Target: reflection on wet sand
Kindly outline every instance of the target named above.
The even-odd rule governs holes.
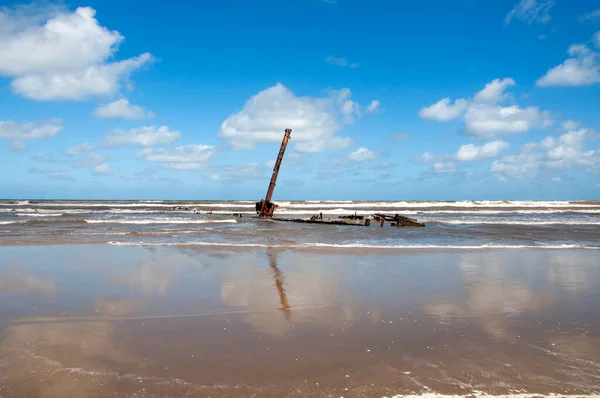
[[[291,321],[291,314],[290,312],[284,285],[283,284],[283,276],[281,272],[277,267],[276,254],[273,253],[272,249],[268,248],[268,254],[270,266],[273,272],[273,276],[275,281],[275,285],[277,289],[280,298],[281,304],[281,309],[283,310],[286,321]]]
[[[52,292],[55,307],[47,317],[31,316],[26,310],[17,316],[0,314],[0,397],[174,396],[211,397],[281,396],[298,397],[344,396],[374,397],[437,392],[463,395],[481,391],[492,394],[549,393],[592,395],[600,391],[600,265],[594,252],[519,251],[400,253],[393,255],[319,255],[280,250],[255,251],[184,252],[176,249],[109,248],[101,268],[77,269],[76,260],[86,256],[86,246],[68,246],[73,263],[60,262],[45,270],[45,276],[29,270],[36,264],[23,247],[20,267],[0,278],[0,300]],[[86,284],[87,290],[79,292],[73,278]],[[71,309],[74,296],[79,302],[75,310]]]
[[[0,274],[0,294],[19,293],[52,294],[56,292],[56,285],[53,278],[26,274],[21,268],[12,268],[4,275]]]

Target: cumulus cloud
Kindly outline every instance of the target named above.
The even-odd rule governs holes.
[[[356,63],[350,63],[346,58],[342,57],[328,56],[325,60],[325,62],[331,64],[336,65],[342,67],[357,68],[359,65]]]
[[[437,173],[453,173],[456,171],[456,167],[454,163],[450,162],[442,162],[438,163],[434,163],[433,166],[433,170]]]
[[[204,145],[185,145],[173,148],[162,148],[154,150],[153,148],[146,148],[138,153],[137,156],[148,161],[161,163],[164,168],[176,170],[193,170],[201,168],[212,156],[215,151],[215,147]]]
[[[27,98],[38,100],[83,100],[91,96],[101,96],[112,95],[119,91],[123,81],[127,80],[132,72],[153,60],[151,54],[147,53],[121,61],[107,63],[115,54],[124,38],[119,32],[110,30],[100,25],[95,17],[96,11],[90,7],[79,7],[74,12],[53,10],[52,12],[41,10],[34,14],[23,14],[21,7],[14,10],[3,9],[0,13],[0,21],[5,27],[0,30],[0,75],[13,78],[12,85],[13,91]]]
[[[411,159],[416,162],[427,163],[427,164],[432,163],[439,162],[444,158],[442,157],[434,154],[430,152],[426,152],[421,155],[417,155]]]
[[[580,129],[567,132],[558,137],[548,137],[537,143],[530,143],[523,146],[520,153],[504,157],[494,162],[490,167],[490,171],[502,179],[517,178],[533,178],[543,171],[550,171],[558,169],[564,169],[575,166],[582,166],[591,169],[600,165],[600,150],[585,149],[585,141],[594,137],[593,133],[587,129]]]
[[[97,175],[106,175],[114,173],[114,172],[118,170],[112,168],[108,166],[110,165],[103,163],[105,164],[101,164],[95,167],[93,172]]]
[[[76,167],[86,168],[87,167],[95,167],[102,164],[106,161],[106,157],[97,153],[89,152],[90,153],[85,153],[79,156],[72,161],[73,165]]]
[[[570,57],[561,64],[549,69],[546,74],[536,81],[536,85],[540,87],[559,86],[588,86],[600,82],[600,64],[598,61],[599,56],[598,52],[583,44],[574,44],[569,47],[568,52]]]
[[[567,131],[574,130],[578,128],[580,125],[579,123],[573,120],[567,120],[563,122],[562,121],[561,126]]]
[[[80,153],[92,151],[94,148],[91,144],[87,143],[82,143],[75,146],[68,149],[67,149],[66,153],[70,155],[79,155]]]
[[[57,136],[63,128],[62,121],[61,119],[51,119],[53,120],[37,124],[32,122],[20,124],[13,121],[0,121],[0,139],[4,139],[11,140],[13,150],[23,150],[27,147],[25,141],[36,140],[42,138]]]
[[[419,113],[421,118],[436,120],[442,122],[454,119],[463,116],[465,132],[471,135],[489,139],[501,134],[512,133],[523,133],[535,128],[545,128],[551,126],[552,122],[550,113],[533,106],[522,108],[517,105],[500,105],[512,97],[504,91],[509,87],[515,85],[515,81],[511,77],[502,79],[496,79],[485,85],[483,89],[475,94],[472,99],[457,99],[452,106],[451,98],[447,97],[428,107],[422,108]]]
[[[370,112],[376,112],[380,109],[380,105],[381,105],[379,100],[374,100],[368,105],[367,110]]]
[[[477,146],[470,144],[462,145],[459,149],[454,156],[456,160],[463,161],[477,160],[481,159],[490,158],[498,156],[501,151],[509,147],[509,145],[507,142],[498,140],[493,142],[487,143],[481,146]]]
[[[554,4],[554,0],[549,0],[545,1],[541,0],[522,0],[516,4],[510,12],[505,16],[505,25],[507,25],[515,18],[530,24],[533,22],[537,22],[541,24],[547,24],[551,19],[549,11]]]
[[[496,157],[510,145],[504,141],[498,140],[479,146],[472,144],[467,144],[460,146],[456,153],[452,154],[437,155],[430,152],[426,152],[411,159],[415,162],[422,163],[431,165],[434,173],[454,173],[457,169],[457,162],[463,162],[486,159]],[[467,177],[472,177],[472,173],[467,173]]]
[[[507,87],[515,85],[515,81],[511,78],[506,78],[502,79],[495,79],[491,82],[486,84],[485,87],[474,96],[474,101],[480,103],[490,103],[495,104],[507,98],[505,91]]]
[[[419,113],[420,118],[441,121],[448,121],[456,118],[462,115],[466,110],[468,103],[465,99],[456,99],[452,105],[450,98],[447,97],[428,107],[422,108]]]
[[[219,169],[208,177],[213,181],[227,182],[244,180],[243,181],[258,179],[263,179],[267,170],[273,167],[268,164],[250,163],[252,164],[223,166],[218,168]]]
[[[330,91],[326,97],[298,97],[286,87],[279,83],[274,86],[263,90],[246,101],[242,110],[230,116],[222,123],[218,136],[226,141],[235,149],[250,149],[260,144],[275,143],[281,142],[284,130],[288,128],[292,129],[292,140],[295,144],[295,151],[303,153],[312,153],[348,147],[353,141],[349,138],[336,135],[344,123],[352,123],[355,117],[361,116],[360,105],[351,99],[352,92],[348,89]]]
[[[363,162],[374,159],[377,157],[376,153],[369,149],[362,147],[360,148],[359,148],[348,156],[348,160],[352,162]]]
[[[150,118],[155,115],[151,112],[146,110],[142,107],[130,104],[127,98],[123,98],[99,107],[94,112],[94,116],[105,119],[121,119],[132,120]]]
[[[465,127],[466,132],[472,135],[487,138],[491,138],[500,134],[511,133],[524,133],[534,128],[545,128],[552,125],[549,112],[545,111],[540,111],[539,108],[531,106],[524,108],[515,105],[506,107],[500,106],[491,106],[479,104],[473,104],[464,115]]]
[[[108,146],[126,146],[131,145],[149,147],[167,145],[177,141],[182,135],[176,131],[170,131],[167,126],[162,126],[158,128],[153,125],[145,127],[135,128],[126,131],[118,129],[110,132],[103,139],[104,144]]]

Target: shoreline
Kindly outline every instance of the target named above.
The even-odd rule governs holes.
[[[296,245],[290,244],[235,243],[203,242],[154,242],[119,242],[115,241],[99,242],[80,242],[76,241],[68,242],[30,241],[26,242],[0,242],[0,247],[55,246],[108,246],[149,248],[153,247],[178,248],[182,249],[203,248],[215,250],[252,252],[256,250],[275,249],[286,251],[306,252],[320,254],[364,253],[365,255],[380,254],[407,254],[474,251],[481,252],[489,251],[522,250],[557,251],[568,250],[600,250],[600,246],[592,246],[573,244],[547,245],[478,245],[474,246],[448,245],[416,245],[394,246],[359,244],[300,244]]]

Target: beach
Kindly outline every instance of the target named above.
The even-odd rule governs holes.
[[[489,396],[598,396],[600,392],[600,217],[600,202],[279,202],[279,211],[303,218],[322,211],[328,216],[396,212],[426,222],[426,228],[360,227],[301,225],[253,219],[253,202],[107,202],[3,201],[0,210],[0,397],[390,397],[402,395]],[[190,210],[172,210],[179,205]]]

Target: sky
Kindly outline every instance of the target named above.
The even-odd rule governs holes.
[[[600,200],[600,2],[593,0],[404,1],[398,0],[209,0],[172,3],[104,0],[20,3],[0,2],[0,199],[55,199],[258,200],[264,197],[286,127],[293,130],[272,199],[276,200]]]

